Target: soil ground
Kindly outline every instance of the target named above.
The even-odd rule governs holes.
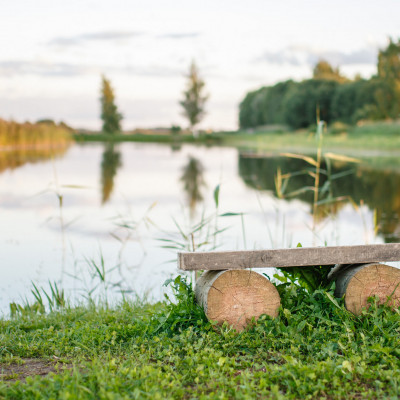
[[[62,364],[55,360],[50,360],[30,358],[23,359],[19,359],[18,362],[8,364],[6,363],[0,363],[0,381],[5,381],[14,382],[18,380],[25,380],[29,376],[45,376],[52,372],[56,373],[63,370],[72,368],[70,364]]]

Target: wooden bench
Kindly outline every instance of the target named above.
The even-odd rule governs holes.
[[[380,263],[400,260],[400,243],[367,245],[298,248],[270,250],[208,252],[186,252],[178,253],[178,268],[187,271],[205,271],[196,282],[195,292],[198,303],[204,307],[207,317],[220,323],[227,322],[239,331],[245,328],[253,317],[257,319],[260,315],[266,314],[276,318],[280,304],[280,297],[276,288],[265,276],[251,270],[255,268],[282,268],[316,266],[331,266],[329,278],[336,281],[336,297],[345,296],[345,307],[355,314],[359,314],[363,308],[368,306],[368,297],[377,296],[380,303],[388,302],[392,307],[400,306],[400,269]]]

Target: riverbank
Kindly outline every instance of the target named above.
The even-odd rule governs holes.
[[[400,122],[380,122],[378,123],[368,123],[358,126],[349,126],[338,124],[328,128],[323,134],[323,147],[325,151],[339,151],[343,154],[362,154],[379,155],[380,152],[400,152]],[[315,134],[315,129],[310,129],[291,132],[266,132],[261,129],[250,134],[240,131],[231,137],[229,142],[237,147],[248,149],[267,150],[271,151],[292,150],[303,153],[315,153],[318,145],[318,141]]]
[[[397,398],[400,393],[400,339],[398,333],[400,326],[400,313],[373,306],[359,317],[355,317],[344,309],[342,300],[334,300],[331,292],[317,291],[310,295],[299,287],[282,285],[281,289],[282,305],[277,318],[262,317],[254,327],[238,335],[227,327],[215,330],[195,303],[190,286],[181,286],[178,303],[165,302],[152,304],[126,300],[115,307],[87,305],[61,308],[47,314],[26,310],[7,320],[0,320],[0,398],[10,399],[63,398],[97,399],[120,398],[160,399],[257,398],[286,399],[350,399]]]
[[[260,128],[259,130],[203,133],[196,138],[187,133],[178,134],[134,133],[129,133],[114,135],[109,135],[98,133],[78,133],[74,135],[76,142],[124,142],[128,141],[135,142],[146,142],[167,143],[177,146],[184,143],[227,146],[235,147],[246,150],[279,152],[283,150],[303,153],[315,153],[317,145],[314,128],[296,131],[269,130]],[[350,154],[368,152],[372,155],[382,152],[400,152],[400,122],[373,122],[355,126],[348,126],[340,124],[333,125],[324,133],[323,146],[326,151],[339,151],[343,154]]]

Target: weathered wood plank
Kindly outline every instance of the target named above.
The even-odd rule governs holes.
[[[236,269],[278,267],[308,266],[317,265],[354,264],[367,263],[385,261],[400,261],[400,243],[348,246],[316,247],[267,250],[241,251],[207,252],[200,252],[196,253],[186,252],[178,253],[178,267],[182,270],[215,270]]]

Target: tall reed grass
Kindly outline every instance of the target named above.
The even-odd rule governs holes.
[[[55,157],[62,156],[73,142],[72,129],[62,123],[57,125],[53,122],[43,122],[34,124],[27,122],[21,124],[13,121],[6,121],[0,118],[0,172],[9,169],[15,169],[27,163],[35,163]]]
[[[50,146],[48,147],[60,146],[64,146],[72,141],[72,134],[73,130],[63,123],[56,124],[51,121],[49,121],[34,123],[27,122],[23,123],[18,123],[14,121],[7,121],[0,118],[0,146],[21,147]]]

